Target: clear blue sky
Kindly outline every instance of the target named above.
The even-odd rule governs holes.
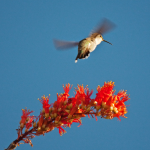
[[[26,107],[31,110],[35,110],[34,114],[37,115],[42,107],[40,103],[37,99],[44,95],[51,94],[50,103],[53,103],[56,99],[56,93],[63,93],[62,84],[70,83],[75,87],[79,84],[88,85],[90,89],[94,89],[95,95],[97,85],[102,85],[106,81],[114,80],[116,92],[122,89],[126,90],[131,99],[127,102],[128,108],[127,119],[122,118],[120,123],[117,118],[112,120],[107,120],[99,118],[97,122],[95,119],[84,118],[82,126],[78,128],[76,123],[71,128],[67,128],[67,135],[59,136],[57,128],[44,136],[36,137],[32,140],[34,146],[33,148],[26,144],[17,148],[17,150],[39,150],[43,149],[64,150],[94,149],[107,150],[113,149],[116,150],[142,150],[148,150],[150,146],[150,122],[149,115],[150,97],[149,93],[150,89],[150,11],[150,0],[144,0],[140,1],[130,0],[123,1],[117,0],[89,0],[85,1],[77,0],[73,1],[69,0],[57,1],[59,0],[52,1],[28,0],[22,1],[2,0],[0,3],[0,103],[0,145],[1,149],[6,148],[17,136],[16,130],[19,124],[21,113],[21,109]],[[92,53],[88,59],[84,60],[80,60],[75,65],[74,61],[77,54],[77,47],[67,51],[57,51],[54,46],[52,39],[56,38],[64,40],[79,41],[88,36],[91,31],[104,16],[114,22],[118,26],[114,30],[104,35],[104,39],[112,43],[112,46],[104,42]],[[74,87],[69,94],[73,96]]]

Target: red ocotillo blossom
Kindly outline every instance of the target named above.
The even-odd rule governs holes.
[[[91,96],[93,92],[93,90],[90,91],[87,85],[84,89],[83,85],[78,85],[75,89],[75,93],[74,97],[69,97],[69,92],[71,88],[70,84],[66,84],[66,86],[63,86],[64,90],[64,94],[57,94],[57,99],[53,104],[49,104],[49,101],[50,95],[47,97],[43,96],[38,100],[43,104],[43,108],[39,116],[30,116],[33,111],[30,111],[26,109],[22,110],[22,114],[19,128],[17,129],[18,137],[15,141],[13,141],[7,149],[7,150],[11,150],[15,148],[20,142],[24,141],[24,143],[29,143],[32,147],[32,144],[31,139],[36,136],[43,135],[53,130],[55,129],[53,128],[58,128],[59,134],[62,135],[67,132],[63,129],[70,126],[75,122],[75,123],[79,123],[79,127],[82,123],[81,118],[87,116],[85,115],[91,116],[97,120],[98,115],[102,118],[108,119],[112,119],[116,117],[120,120],[120,116],[126,118],[125,115],[127,113],[127,109],[125,103],[128,99],[129,101],[129,95],[124,90],[120,91],[115,96],[115,91],[113,90],[114,86],[114,82],[105,82],[103,86],[102,87],[98,86],[97,89],[96,97],[95,98],[91,98]]]

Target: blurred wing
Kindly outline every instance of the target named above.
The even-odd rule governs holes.
[[[105,18],[102,20],[102,21],[97,27],[93,32],[92,30],[92,33],[96,33],[103,34],[111,30],[117,26],[112,22],[109,20]]]
[[[53,41],[56,48],[59,49],[67,49],[72,48],[78,45],[79,42],[63,41],[62,41],[54,39]]]

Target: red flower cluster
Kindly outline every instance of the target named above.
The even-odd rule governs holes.
[[[128,100],[129,100],[129,95],[126,94],[126,91],[120,91],[117,95],[113,94],[116,92],[113,90],[114,86],[114,82],[105,82],[103,86],[102,87],[98,86],[97,89],[96,97],[95,98],[91,98],[93,91],[94,90],[90,91],[87,86],[84,89],[83,85],[78,85],[75,89],[75,93],[74,97],[69,98],[69,92],[71,88],[70,84],[66,84],[65,88],[63,85],[64,90],[64,94],[57,94],[57,99],[53,104],[49,104],[49,102],[50,94],[49,97],[42,96],[39,100],[43,105],[43,109],[38,117],[33,116],[29,116],[33,111],[22,110],[23,114],[21,117],[20,126],[18,130],[18,138],[16,142],[17,143],[18,141],[18,143],[22,140],[26,143],[32,144],[30,139],[34,137],[36,135],[43,135],[48,132],[52,131],[55,127],[59,129],[59,134],[61,135],[67,132],[63,129],[63,128],[71,126],[73,122],[79,123],[79,127],[81,124],[81,117],[85,117],[86,115],[94,117],[95,117],[97,121],[97,116],[101,116],[101,118],[110,119],[114,119],[112,118],[117,117],[120,121],[120,117],[126,117],[124,116],[127,112],[126,105],[123,103]]]
[[[30,111],[28,110],[27,112],[27,109],[22,109],[23,116],[22,114],[20,122],[20,128],[23,128],[26,123],[26,126],[28,129],[28,125],[27,124],[29,124],[29,121],[30,123],[32,118],[34,118],[28,115],[30,114],[34,111]],[[29,126],[33,126],[31,125],[29,125]]]

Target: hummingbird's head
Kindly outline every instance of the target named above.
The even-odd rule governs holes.
[[[92,40],[95,40],[97,45],[101,43],[103,41],[108,43],[112,45],[111,43],[103,39],[102,35],[98,33],[92,33],[94,34],[90,34],[92,35],[90,36]]]
[[[111,43],[103,39],[102,35],[100,33],[97,38],[100,40],[98,41],[103,41],[108,43],[112,45]]]
[[[100,44],[103,40],[103,38],[101,34],[96,33],[95,40],[98,46],[98,44]]]

